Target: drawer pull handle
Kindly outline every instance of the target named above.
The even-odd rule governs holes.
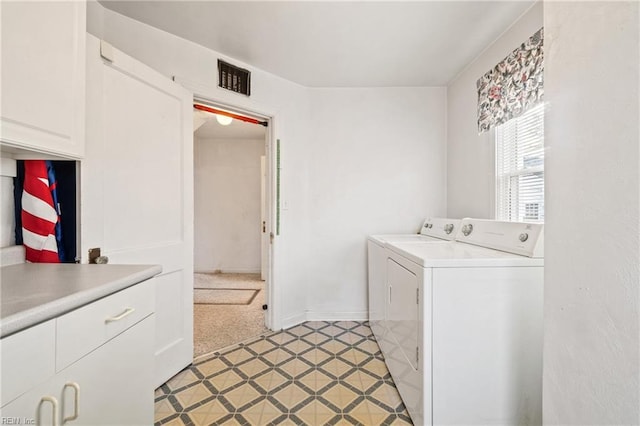
[[[36,425],[42,425],[41,418],[41,411],[43,404],[47,402],[51,403],[52,407],[52,425],[57,426],[58,424],[58,402],[56,398],[51,396],[45,396],[41,398],[36,411]]]
[[[64,385],[63,392],[63,399],[66,395],[65,390],[69,387],[74,389],[74,411],[73,415],[68,417],[63,417],[62,422],[62,425],[66,424],[68,421],[72,421],[78,418],[79,412],[79,400],[80,388],[78,383],[73,382],[69,382]],[[64,409],[65,405],[63,402],[63,416],[64,416]]]
[[[136,310],[133,308],[128,307],[119,315],[112,317],[106,318],[104,323],[108,323],[117,321],[121,320],[131,314]]]

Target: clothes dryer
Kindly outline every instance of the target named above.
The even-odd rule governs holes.
[[[387,313],[388,333],[384,338],[396,344],[384,343],[381,348],[390,372],[414,423],[419,425],[462,424],[527,425],[541,424],[543,274],[542,225],[469,219],[463,219],[456,241],[447,244],[387,243],[387,283],[389,290]]]
[[[423,222],[419,234],[403,234],[373,235],[368,237],[367,245],[368,257],[368,310],[370,326],[374,335],[381,346],[385,345],[387,341],[386,336],[385,318],[388,290],[386,284],[386,274],[387,264],[386,245],[392,242],[403,242],[407,243],[422,242],[445,242],[453,240],[459,228],[460,219],[428,218]]]

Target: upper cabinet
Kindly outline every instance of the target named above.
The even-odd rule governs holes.
[[[85,92],[86,1],[49,1],[32,2],[21,1],[13,2],[0,1],[1,33],[0,138],[3,151],[34,152],[69,158],[81,158],[84,154]]]

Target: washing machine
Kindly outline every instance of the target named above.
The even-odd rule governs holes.
[[[543,225],[463,218],[454,241],[444,244],[430,244],[399,242],[386,244],[387,279],[388,295],[386,311],[387,334],[385,339],[396,343],[381,346],[389,370],[415,425],[481,424],[502,425],[541,425],[543,297]]]
[[[428,218],[422,224],[419,233],[415,234],[372,235],[368,237],[367,245],[368,257],[368,301],[370,326],[380,346],[389,345],[393,343],[387,339],[387,333],[385,321],[387,300],[386,276],[387,262],[386,247],[388,243],[397,242],[413,243],[418,242],[445,242],[453,240],[459,228],[460,219]]]

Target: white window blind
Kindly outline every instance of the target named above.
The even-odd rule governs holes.
[[[544,222],[544,104],[541,103],[517,118],[512,119],[497,127],[495,132],[496,140],[496,216],[498,220],[529,222]]]

